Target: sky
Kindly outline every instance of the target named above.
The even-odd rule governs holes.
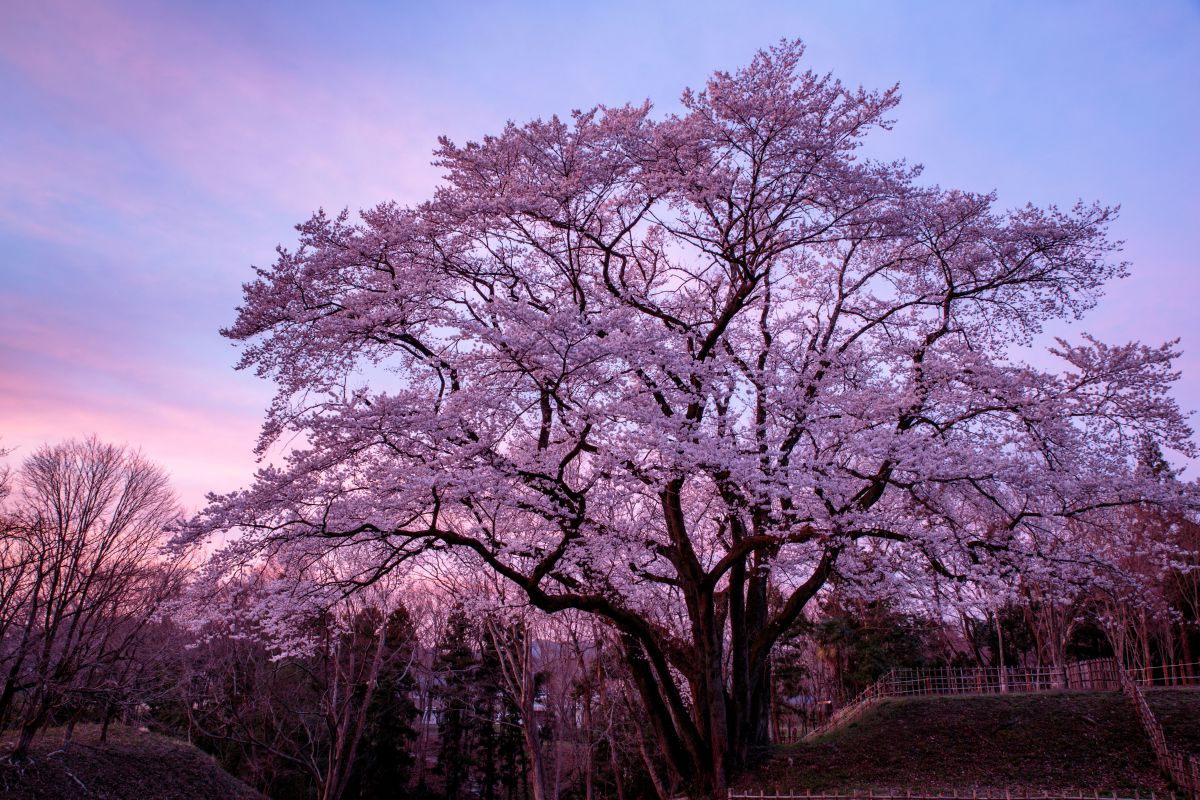
[[[428,197],[440,178],[429,157],[440,133],[460,142],[498,131],[506,122],[649,99],[661,113],[673,111],[685,86],[701,86],[711,71],[746,65],[755,51],[785,37],[805,40],[809,67],[871,89],[899,83],[903,97],[894,130],[869,142],[870,155],[922,163],[928,183],[996,193],[1004,207],[1096,200],[1123,208],[1114,230],[1132,270],[1082,322],[1051,332],[1076,337],[1085,330],[1109,342],[1183,340],[1177,398],[1186,409],[1200,409],[1200,274],[1195,240],[1200,222],[1200,2],[805,2],[340,2],[77,2],[0,0],[0,439],[14,465],[43,443],[92,434],[136,447],[169,470],[186,508],[197,509],[208,491],[228,491],[248,483],[255,466],[252,448],[273,388],[251,373],[234,371],[238,351],[217,332],[233,321],[242,283],[296,237],[292,227],[317,209],[366,208],[388,199],[414,204]]]

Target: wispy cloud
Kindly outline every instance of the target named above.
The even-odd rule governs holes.
[[[269,257],[272,244],[319,204],[367,205],[411,192],[413,200],[426,193],[435,176],[427,154],[434,136],[417,103],[352,76],[293,69],[279,63],[277,53],[253,48],[218,20],[181,7],[47,2],[13,5],[0,29],[0,71],[8,112],[0,124],[0,230],[9,244],[0,334],[0,437],[26,449],[43,440],[96,432],[109,439],[141,443],[150,455],[168,462],[190,505],[233,472],[245,473],[266,390],[228,374],[232,355],[215,330],[228,320],[248,263]]]
[[[1116,288],[1087,322],[1087,328],[1109,339],[1184,337],[1185,348],[1200,348],[1200,333],[1191,306],[1198,287],[1189,226],[1200,211],[1200,165],[1185,134],[1200,125],[1200,86],[1193,80],[1200,15],[1189,2],[1159,3],[1151,10],[1120,5],[1029,5],[794,3],[757,0],[735,19],[720,2],[674,0],[651,7],[625,0],[564,10],[545,4],[331,4],[40,0],[6,5],[0,36],[0,441],[27,449],[43,440],[90,433],[139,444],[172,469],[188,503],[196,505],[206,488],[229,488],[249,473],[254,434],[269,388],[230,369],[235,355],[215,331],[230,320],[249,264],[270,260],[274,243],[292,239],[291,226],[316,209],[424,199],[438,177],[428,158],[438,132],[475,139],[514,118],[568,111],[573,106],[652,99],[665,109],[712,68],[732,68],[779,35],[806,37],[813,65],[869,86],[904,84],[899,128],[876,152],[927,162],[931,179],[975,189],[998,188],[1005,203],[1072,201],[1077,195],[1125,205],[1117,235],[1127,240],[1135,277]],[[1179,394],[1186,406],[1200,406],[1200,376],[1190,355]]]

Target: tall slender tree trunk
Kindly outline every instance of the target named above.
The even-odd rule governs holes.
[[[658,771],[650,754],[640,727],[635,729],[639,748],[639,752],[655,789],[658,800],[668,800],[669,792],[658,773]]]
[[[106,742],[110,726],[115,714],[115,709],[112,703],[106,703],[103,715],[102,724],[99,738],[100,742]]]
[[[488,628],[498,659],[506,686],[521,716],[521,728],[526,757],[529,762],[529,776],[534,800],[547,800],[547,785],[544,758],[538,734],[539,728],[535,707],[536,691],[536,667],[534,663],[531,633],[523,622],[503,627],[491,620]]]
[[[1181,644],[1181,655],[1183,662],[1183,678],[1185,682],[1190,684],[1195,676],[1194,674],[1193,659],[1189,636],[1186,621],[1181,620],[1178,624],[1179,636]]]
[[[533,702],[522,703],[521,710],[522,718],[522,732],[530,765],[530,774],[529,778],[532,790],[533,800],[547,800],[545,767],[541,744],[538,740],[538,729]]]
[[[64,749],[69,748],[73,740],[73,736],[79,716],[78,713],[73,713],[70,717],[65,727],[63,736],[62,745]]]

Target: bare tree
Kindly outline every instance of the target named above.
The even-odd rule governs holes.
[[[23,758],[33,738],[63,701],[79,704],[103,687],[105,718],[113,712],[113,681],[130,672],[119,665],[134,653],[142,632],[177,586],[185,563],[182,555],[164,553],[165,529],[178,515],[177,502],[164,471],[131,449],[101,443],[95,437],[40,448],[24,462],[16,476],[10,533],[0,545],[4,577],[0,579],[0,632],[4,637],[0,721],[16,716],[22,731],[12,757]]]
[[[523,739],[530,765],[530,780],[534,800],[547,800],[545,762],[540,740],[536,706],[537,688],[537,668],[533,641],[528,620],[521,615],[504,620],[489,616],[486,620],[487,635],[498,658],[503,684],[520,713]]]

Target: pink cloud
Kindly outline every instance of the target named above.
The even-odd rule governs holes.
[[[200,303],[227,295],[230,317],[238,283],[249,277],[248,260],[269,260],[273,242],[320,204],[368,205],[398,196],[425,197],[436,173],[427,163],[435,134],[414,103],[393,85],[371,85],[362,75],[296,72],[197,14],[160,8],[48,2],[7,8],[0,34],[0,62],[33,101],[37,125],[0,127],[11,146],[0,149],[0,231],[51,243],[53,252],[10,261],[14,283],[0,301],[0,441],[25,453],[42,442],[95,433],[108,440],[138,444],[172,471],[185,502],[194,509],[207,489],[230,489],[245,481],[253,469],[251,450],[270,388],[228,368],[234,357],[217,335],[218,320],[199,335]],[[171,314],[187,314],[176,327]]]
[[[355,207],[393,198],[410,202],[427,197],[438,173],[427,161],[439,131],[496,129],[498,109],[519,116],[547,111],[547,98],[634,100],[654,84],[669,87],[653,96],[666,109],[681,86],[701,80],[707,67],[740,63],[728,42],[746,53],[767,39],[737,26],[719,25],[708,44],[693,40],[706,26],[699,15],[690,19],[686,42],[665,53],[653,26],[620,34],[643,39],[638,60],[607,64],[604,31],[556,39],[550,50],[533,46],[548,32],[513,9],[474,12],[452,31],[423,29],[439,59],[426,86],[407,73],[406,58],[381,54],[348,60],[366,23],[350,25],[330,51],[316,52],[323,30],[263,32],[235,26],[249,14],[217,15],[198,6],[50,1],[8,4],[0,30],[0,65],[5,93],[27,106],[0,125],[0,233],[47,245],[24,262],[7,253],[5,292],[0,297],[0,439],[27,450],[44,440],[90,433],[139,444],[173,470],[187,502],[194,506],[207,488],[230,488],[246,481],[252,467],[250,452],[269,388],[228,368],[234,357],[215,329],[232,318],[238,283],[251,277],[247,264],[269,262],[273,243],[293,239],[288,226],[321,205]],[[932,150],[930,178],[981,189],[998,182],[1004,196],[1045,202],[1051,189],[1127,203],[1119,236],[1128,239],[1136,277],[1118,286],[1083,326],[1112,341],[1139,336],[1150,341],[1183,334],[1191,351],[1191,261],[1180,230],[1165,229],[1163,219],[1190,220],[1196,196],[1179,190],[1174,217],[1163,217],[1163,189],[1135,197],[1136,184],[1110,190],[1114,177],[1087,158],[1065,159],[1045,135],[1035,147],[1057,155],[1049,165],[1032,152],[1005,155],[1032,141],[987,118],[978,130],[951,99],[978,101],[966,81],[947,78],[939,58],[927,77],[915,72],[893,146],[908,157]],[[884,83],[913,62],[911,48],[888,49],[893,30],[864,49],[862,20],[823,25],[816,15],[812,37],[860,43],[832,53],[839,64],[870,56],[887,62]],[[1200,406],[1199,360],[1189,353],[1179,395],[1187,406]],[[992,72],[994,86],[1022,94],[1028,84]],[[778,19],[757,20],[777,37]],[[306,16],[289,10],[271,24]],[[562,69],[547,68],[548,52]]]
[[[139,447],[149,457],[166,467],[185,507],[194,511],[202,505],[205,492],[213,490],[231,490],[242,484],[253,471],[254,461],[251,451],[258,424],[257,415],[239,414],[215,408],[202,409],[181,407],[172,401],[155,402],[135,397],[74,392],[65,387],[48,387],[42,382],[16,384],[6,379],[0,386],[0,415],[4,420],[0,444],[15,451],[5,460],[14,465],[42,443],[54,443],[70,437],[96,433],[102,440]]]
[[[19,448],[8,460],[14,463],[42,443],[95,433],[105,440],[137,446],[168,468],[187,507],[198,508],[206,490],[234,488],[253,471],[251,451],[270,388],[248,375],[221,374],[220,380],[213,380],[213,364],[178,359],[173,363],[118,323],[84,336],[61,324],[64,314],[47,311],[43,314],[20,316],[6,313],[0,327],[0,445]]]

